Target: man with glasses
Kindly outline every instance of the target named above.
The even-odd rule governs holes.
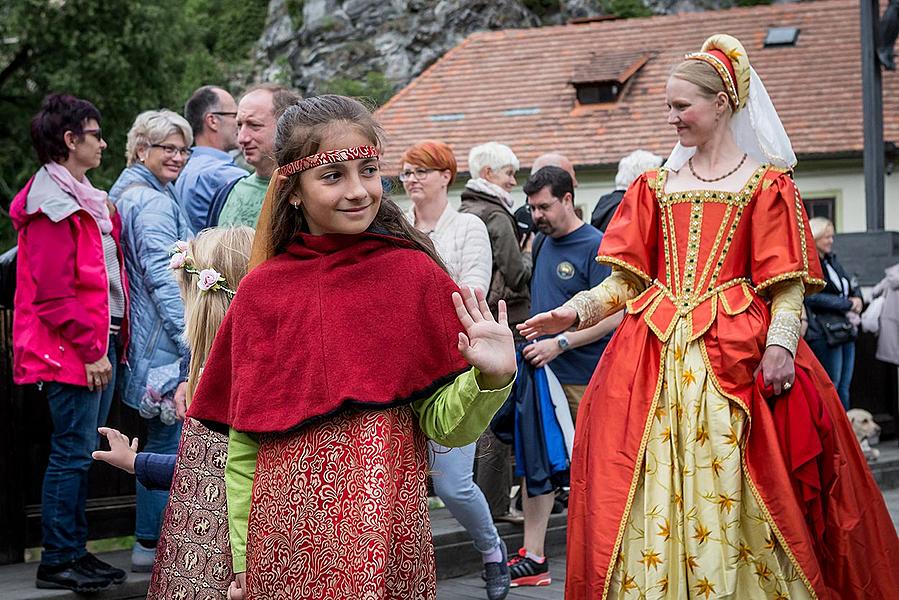
[[[596,286],[611,273],[609,268],[594,261],[603,235],[575,215],[573,178],[565,169],[555,166],[545,166],[532,174],[524,186],[534,227],[539,233],[533,243],[533,266],[530,292],[532,316],[561,305],[577,293]],[[535,341],[524,347],[521,355],[535,367],[550,366],[563,388],[571,411],[572,421],[576,420],[577,408],[611,334],[623,317],[620,313],[582,331],[573,331]],[[524,546],[509,563],[512,586],[548,585],[551,581],[544,551],[546,530],[555,499],[553,492],[530,498],[522,482],[522,500],[524,512]]]
[[[185,104],[184,115],[193,130],[195,144],[189,160],[175,183],[175,190],[194,230],[199,231],[205,227],[212,199],[219,188],[247,175],[247,171],[237,166],[228,152],[237,148],[237,105],[233,97],[223,89],[211,86],[203,86],[195,91]]]

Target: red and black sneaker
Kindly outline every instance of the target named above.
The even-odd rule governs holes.
[[[508,562],[511,581],[510,587],[529,586],[548,586],[552,582],[546,558],[539,562],[528,557],[525,549],[521,548],[516,556],[512,557]]]

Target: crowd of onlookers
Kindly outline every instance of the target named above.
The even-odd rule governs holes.
[[[173,244],[211,226],[255,226],[276,165],[273,148],[278,117],[301,97],[287,88],[267,83],[248,89],[237,102],[225,89],[208,86],[198,89],[185,104],[183,116],[168,110],[151,110],[138,115],[127,135],[126,166],[108,193],[93,187],[86,174],[100,164],[105,146],[100,113],[90,102],[67,95],[50,95],[31,124],[32,140],[42,166],[14,199],[10,212],[19,237],[14,333],[16,383],[45,385],[54,429],[42,495],[43,550],[37,585],[86,589],[124,580],[126,574],[85,551],[87,473],[116,388],[123,402],[147,420],[146,452],[175,454],[185,413],[190,352],[184,340],[185,317],[180,288],[171,270]],[[639,150],[620,160],[614,191],[599,198],[587,224],[574,200],[578,183],[572,162],[554,152],[537,158],[524,185],[526,208],[516,212],[511,192],[518,184],[519,160],[510,147],[494,142],[473,146],[467,158],[469,174],[458,209],[448,199],[458,173],[452,149],[442,142],[426,141],[407,149],[400,159],[399,179],[411,203],[405,215],[416,228],[430,237],[456,284],[482,290],[493,312],[504,299],[513,333],[530,316],[558,307],[578,292],[598,285],[611,271],[594,260],[605,229],[631,182],[645,170],[661,166],[661,157]],[[541,479],[508,439],[489,428],[475,445],[453,450],[431,443],[433,489],[469,533],[483,558],[489,593],[501,598],[509,584],[542,585],[551,581],[543,546],[550,514],[564,502],[564,474]],[[847,406],[863,305],[861,291],[833,254],[834,224],[816,217],[810,223],[828,287],[805,301],[806,338]],[[576,424],[579,401],[623,312],[588,328],[528,343],[519,337],[520,360],[537,370],[548,365],[567,403],[570,429]],[[151,569],[168,493],[138,485],[133,570]],[[899,364],[899,265],[874,290],[882,337],[878,358]],[[510,558],[493,522],[506,521],[524,524],[524,546]],[[237,148],[252,174],[232,158]]]

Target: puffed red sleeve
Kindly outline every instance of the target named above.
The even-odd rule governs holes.
[[[751,274],[757,289],[762,291],[779,282],[794,279],[802,280],[807,296],[821,290],[825,285],[820,264],[804,207],[798,189],[789,174],[771,169],[766,175],[757,193],[751,217]]]
[[[604,235],[598,252],[597,261],[632,272],[648,284],[655,280],[657,263],[659,230],[658,205],[654,188],[658,175],[658,171],[647,171],[635,180],[626,192]]]

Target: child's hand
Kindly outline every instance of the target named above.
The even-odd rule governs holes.
[[[517,369],[513,337],[507,321],[507,309],[504,301],[499,301],[498,312],[499,320],[494,319],[489,309],[483,292],[479,289],[464,288],[461,294],[454,292],[452,298],[458,316],[466,332],[459,332],[458,349],[467,362],[480,371],[479,382],[483,389],[500,389],[509,383],[515,376]]]
[[[106,437],[110,446],[110,451],[94,451],[92,454],[93,459],[105,462],[113,466],[132,474],[135,472],[134,466],[138,445],[138,439],[134,438],[129,444],[129,438],[117,430],[112,428],[104,427],[99,427],[98,432]]]
[[[246,573],[235,573],[235,580],[231,582],[227,594],[227,600],[245,600],[246,596],[245,592],[246,588]]]

